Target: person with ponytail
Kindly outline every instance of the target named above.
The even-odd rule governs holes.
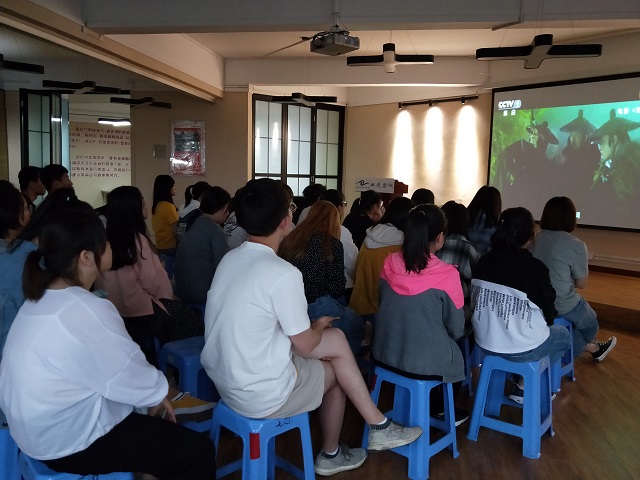
[[[495,231],[498,218],[502,208],[502,203],[500,191],[494,187],[485,185],[479,189],[469,204],[468,209],[470,220],[469,239],[481,257],[491,249],[491,237]]]
[[[0,369],[0,405],[6,414],[13,438],[25,454],[42,461],[52,470],[86,476],[125,471],[146,473],[168,480],[207,479],[215,477],[215,452],[210,440],[175,424],[174,412],[167,398],[168,384],[163,374],[147,363],[138,345],[131,340],[117,311],[112,303],[88,292],[95,279],[111,267],[112,256],[102,223],[88,204],[88,209],[54,213],[47,220],[39,237],[39,248],[29,254],[25,266],[22,285],[27,300],[20,309],[8,336]],[[148,415],[134,413],[134,409],[148,409]]]
[[[172,263],[177,244],[176,239],[176,231],[178,219],[178,211],[173,201],[173,197],[176,193],[175,181],[170,175],[159,175],[155,178],[153,190],[153,199],[151,211],[152,215],[152,224],[155,240],[155,244],[158,254],[165,255],[172,258],[170,260]]]
[[[491,238],[491,250],[480,258],[474,272],[472,283],[472,304],[480,304],[475,300],[489,290],[488,286],[479,284],[477,280],[496,284],[500,287],[516,290],[515,294],[522,294],[532,303],[530,315],[517,315],[508,317],[512,322],[519,318],[522,324],[509,325],[508,329],[498,328],[498,323],[504,320],[499,318],[488,319],[497,325],[486,325],[479,308],[475,308],[472,319],[476,341],[485,350],[492,354],[499,355],[514,361],[531,362],[549,356],[552,364],[559,360],[570,345],[570,335],[568,329],[553,324],[557,312],[554,305],[556,294],[551,282],[548,269],[542,261],[534,257],[529,250],[535,235],[535,223],[530,211],[522,207],[507,209],[499,215],[496,229]],[[521,379],[512,386],[510,399],[522,404],[524,386]],[[505,291],[508,295],[514,292]]]
[[[456,341],[463,336],[465,323],[463,310],[464,300],[459,274],[455,267],[438,259],[435,254],[444,244],[447,224],[446,217],[440,208],[432,204],[422,204],[412,208],[406,223],[401,250],[386,256],[381,274],[379,298],[380,302],[376,320],[371,351],[376,363],[387,369],[411,378],[437,380],[454,384],[456,394],[465,376],[463,356]],[[434,397],[433,415],[444,411],[442,395]],[[468,412],[456,409],[456,424],[462,424],[468,417]]]
[[[178,212],[179,217],[176,229],[176,241],[178,245],[186,232],[187,232],[203,212],[199,209],[203,193],[211,187],[206,181],[200,181],[187,187],[185,191],[185,202]]]

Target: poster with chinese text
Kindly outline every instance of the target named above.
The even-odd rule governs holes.
[[[180,121],[178,122],[172,122],[171,143],[171,173],[175,174],[194,175],[205,175],[205,122],[198,122]]]

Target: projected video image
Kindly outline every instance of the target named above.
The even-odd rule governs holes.
[[[495,101],[490,164],[490,184],[495,186],[503,193],[503,206],[523,205],[530,209],[538,219],[545,202],[553,196],[562,195],[572,198],[579,212],[580,223],[596,225],[638,228],[640,197],[640,100],[527,109],[519,99]],[[617,211],[621,221],[610,222],[612,211],[627,207],[628,213]]]

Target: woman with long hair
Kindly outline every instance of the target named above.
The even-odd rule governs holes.
[[[436,380],[455,384],[457,392],[464,377],[464,364],[462,354],[456,342],[464,333],[463,295],[458,272],[454,267],[439,260],[435,254],[444,243],[447,220],[441,209],[433,204],[421,204],[412,209],[407,220],[401,250],[386,257],[382,271],[380,285],[380,306],[377,314],[371,351],[376,362],[385,368],[413,378]],[[468,413],[458,409],[456,413],[456,425],[468,419]],[[433,398],[437,405],[432,412],[438,414],[445,410],[440,408],[441,398]]]
[[[312,206],[306,219],[297,226],[281,243],[278,252],[279,256],[291,263],[301,271],[303,279],[309,317],[313,320],[323,316],[339,317],[332,321],[332,325],[342,330],[345,334],[354,355],[359,351],[364,333],[364,324],[361,318],[350,309],[342,305],[339,300],[345,293],[344,256],[342,245],[340,241],[340,214],[332,203],[321,199]]]
[[[491,246],[491,237],[495,231],[498,219],[502,208],[502,204],[500,192],[494,187],[484,185],[478,190],[468,207],[468,211],[470,220],[469,239],[475,247],[479,255],[481,256],[488,252]]]
[[[201,214],[200,203],[203,193],[211,187],[206,181],[199,181],[194,184],[187,187],[185,191],[185,202],[178,212],[179,217],[176,229],[176,242],[179,243],[184,235],[191,227]]]
[[[0,369],[0,403],[11,426],[11,435],[24,453],[43,462],[53,470],[87,476],[123,471],[145,472],[168,480],[206,479],[215,477],[215,454],[211,441],[194,432],[176,425],[172,407],[167,398],[168,384],[162,373],[147,363],[139,347],[131,340],[113,304],[88,292],[94,281],[111,266],[111,252],[102,223],[95,213],[84,210],[70,215],[60,211],[48,219],[39,238],[39,248],[29,254],[24,270],[23,287],[27,300],[21,308],[8,336]],[[148,408],[149,415],[135,414],[134,409]]]
[[[155,178],[153,190],[153,199],[151,211],[152,215],[152,227],[154,232],[155,244],[158,253],[164,255],[171,257],[175,256],[175,252],[177,244],[176,237],[176,231],[178,219],[178,211],[173,201],[176,192],[175,181],[170,175],[159,175]]]
[[[177,288],[177,293],[184,302],[195,304],[205,304],[210,286],[218,264],[228,250],[225,235],[221,227],[228,215],[229,205],[231,198],[229,193],[220,187],[216,186],[208,188],[202,195],[199,208],[201,215],[195,222],[192,227],[184,236],[177,249],[174,274]]]
[[[366,236],[357,256],[354,286],[349,306],[361,315],[374,315],[378,309],[379,280],[384,261],[388,254],[399,251],[403,240],[405,227],[410,211],[416,204],[410,199],[405,197],[395,197],[390,203],[379,223],[366,231]]]
[[[535,234],[535,225],[532,213],[523,207],[505,209],[499,216],[496,230],[491,238],[491,250],[478,261],[472,282],[472,303],[480,294],[484,298],[491,295],[493,290],[498,295],[522,295],[534,305],[527,307],[525,302],[519,302],[529,313],[521,315],[513,314],[519,309],[515,308],[505,313],[512,323],[508,323],[502,318],[485,319],[477,305],[483,305],[478,301],[472,317],[476,342],[489,353],[502,356],[513,361],[530,362],[549,356],[552,364],[559,360],[569,346],[570,338],[568,330],[561,326],[552,325],[557,312],[554,305],[556,294],[550,280],[549,271],[543,262],[534,257],[529,250]],[[524,386],[521,379],[512,386],[510,399],[522,404]],[[476,280],[489,282],[498,286],[479,284]]]
[[[361,193],[361,197],[353,203],[351,210],[344,220],[343,225],[351,232],[355,245],[360,249],[366,236],[367,229],[375,225],[382,217],[385,212],[381,195],[373,190],[368,190]]]
[[[576,207],[569,197],[553,197],[545,204],[540,223],[541,230],[535,238],[533,249],[533,255],[544,263],[549,270],[552,284],[556,293],[555,304],[558,314],[572,323],[574,355],[579,356],[584,351],[590,352],[596,361],[602,361],[615,346],[617,341],[615,336],[610,337],[606,342],[601,342],[596,339],[599,326],[596,313],[581,295],[576,292],[576,288],[585,288],[588,280],[588,257],[586,244],[572,234],[576,227]]]

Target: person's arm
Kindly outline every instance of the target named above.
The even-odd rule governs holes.
[[[313,321],[308,329],[298,334],[289,337],[296,353],[303,357],[308,356],[319,344],[321,340],[323,332],[325,328],[331,327],[331,321],[335,318],[333,317],[323,316]]]
[[[464,334],[465,321],[463,308],[457,308],[454,303],[448,295],[444,293],[444,298],[442,304],[442,317],[445,328],[450,338],[457,340],[463,336]]]
[[[213,265],[214,269],[215,269],[223,257],[229,250],[226,240],[226,236],[222,230],[219,226],[215,225],[213,230],[210,236],[210,247],[212,254]]]
[[[333,258],[328,267],[326,281],[329,294],[334,298],[338,298],[344,294],[346,281],[344,273],[344,257],[343,248],[341,242],[336,239],[332,239],[331,248]]]
[[[574,287],[581,289],[586,288],[588,277],[588,253],[586,245],[582,242],[577,243],[577,250],[575,254],[575,262],[571,266],[571,273],[574,280]]]
[[[574,286],[579,289],[583,289],[586,288],[588,282],[588,276],[587,276],[577,279],[574,280]]]
[[[345,275],[348,275],[352,280],[355,278],[356,264],[358,253],[358,249],[353,241],[352,235],[345,227],[341,227],[341,236],[340,240],[343,246],[344,258],[344,269]]]
[[[133,266],[141,288],[156,298],[173,298],[172,288],[166,272],[161,263],[156,253],[152,250],[148,240],[143,235],[138,235],[136,241],[138,244],[138,257],[137,261]]]

